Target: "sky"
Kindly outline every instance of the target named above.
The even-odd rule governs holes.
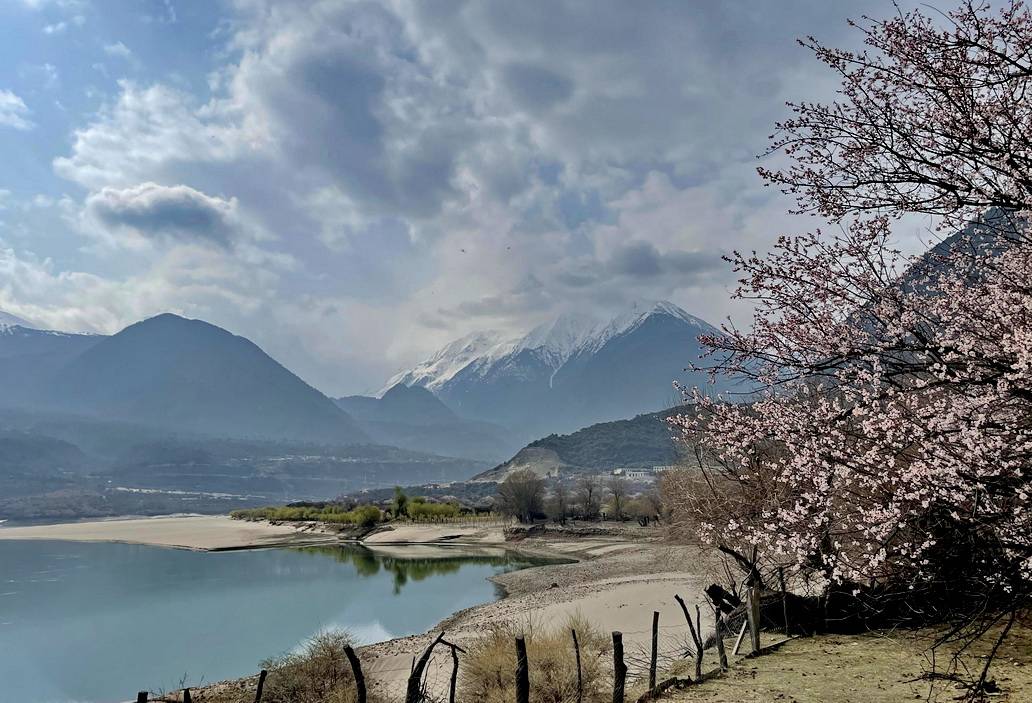
[[[748,309],[729,300],[735,277],[721,257],[734,249],[763,251],[779,236],[814,228],[812,220],[785,214],[791,203],[754,172],[786,101],[833,98],[835,78],[794,40],[807,34],[838,47],[858,44],[845,19],[894,12],[884,0],[842,3],[813,0],[700,2],[561,0],[322,2],[246,0],[0,0],[0,309],[54,329],[111,333],[141,319],[166,311],[203,319],[250,338],[300,376],[328,394],[365,393],[459,335],[491,329],[517,334],[563,312],[613,313],[635,300],[668,299],[707,321],[748,320]],[[917,247],[922,227],[899,233]]]

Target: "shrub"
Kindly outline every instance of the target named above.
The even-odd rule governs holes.
[[[285,521],[315,521],[346,524],[353,524],[369,527],[378,523],[383,518],[380,509],[370,505],[360,506],[348,511],[344,506],[337,504],[329,504],[321,506],[271,506],[260,508],[232,511],[231,517],[235,519]]]
[[[570,629],[577,631],[581,652],[584,702],[599,703],[608,699],[609,677],[607,671],[609,644],[604,635],[580,618],[574,616],[562,627],[539,631],[531,626],[523,628],[513,624],[495,626],[470,646],[460,668],[461,699],[486,703],[511,703],[515,698],[515,637],[521,633],[526,637],[531,691],[529,698],[537,703],[571,703],[577,700],[577,668]]]
[[[266,703],[352,703],[357,700],[354,678],[344,650],[345,646],[354,644],[353,638],[344,631],[330,631],[315,635],[300,650],[263,662],[263,667],[269,671],[262,700]],[[369,701],[376,701],[376,697],[370,697]]]
[[[408,506],[408,515],[414,520],[427,519],[448,518],[457,517],[460,512],[458,505],[450,503],[429,503],[421,501],[417,499],[413,499]]]

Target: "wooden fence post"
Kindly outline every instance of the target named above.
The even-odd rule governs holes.
[[[675,594],[675,598],[682,610],[688,624],[695,652],[695,677],[696,681],[701,680],[702,665],[704,654],[704,642],[702,638],[701,623],[701,612],[699,607],[696,603],[696,619],[694,624],[685,603],[681,597]]]
[[[149,696],[149,691],[140,691],[137,695],[137,703],[147,703]]]
[[[433,649],[443,638],[445,632],[441,632],[427,648],[413,666],[407,684],[405,703],[420,703],[422,698],[421,683],[424,670],[432,655]]]
[[[258,683],[255,698],[255,703],[261,703],[264,685],[268,674],[268,672],[264,669],[260,671]]]
[[[747,607],[746,612],[750,636],[751,650],[753,654],[757,653],[760,648],[760,591],[758,587],[754,585],[750,585],[747,590]]]
[[[624,661],[624,653],[623,648],[622,633],[615,630],[612,634],[613,645],[614,667],[613,703],[624,703],[627,667]]]
[[[716,640],[716,645],[721,672],[728,670],[728,660],[724,644],[725,626],[723,613],[714,605],[715,618]]]
[[[783,566],[778,566],[778,572],[779,584],[781,589],[782,597],[783,617],[784,621],[785,633],[786,638],[790,636],[789,629],[788,607],[787,600],[787,590]]]
[[[655,689],[656,682],[658,647],[659,612],[654,610],[653,615],[652,626],[651,653],[649,675],[649,690]]]
[[[577,703],[582,703],[583,697],[583,688],[582,675],[581,656],[577,634],[575,629],[571,629],[575,653],[577,672]]]
[[[366,686],[364,676],[359,659],[353,649],[349,644],[344,647],[344,652],[350,664],[355,680],[357,703],[366,703],[367,697]]]
[[[515,638],[515,643],[517,659],[516,678],[515,682],[516,686],[516,703],[529,703],[529,666],[525,639],[522,635]]]
[[[455,703],[456,697],[456,693],[457,677],[459,666],[458,652],[457,647],[452,646],[451,649],[453,664],[453,668],[450,680],[449,699],[449,703]]]

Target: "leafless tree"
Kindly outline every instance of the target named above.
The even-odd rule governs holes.
[[[610,504],[612,511],[612,515],[617,519],[623,519],[627,502],[629,490],[627,481],[621,477],[617,476],[612,476],[607,482],[606,488],[610,498]]]
[[[515,517],[521,522],[530,522],[535,515],[543,511],[545,492],[545,481],[528,468],[511,473],[501,484],[498,490],[498,498],[502,512]]]
[[[569,487],[561,481],[557,481],[552,491],[551,512],[552,516],[560,520],[565,520],[568,514],[570,506],[570,494]]]
[[[577,503],[581,511],[582,516],[587,519],[593,519],[599,514],[601,506],[600,487],[600,481],[598,476],[593,474],[584,474],[578,478],[576,485],[576,495]]]

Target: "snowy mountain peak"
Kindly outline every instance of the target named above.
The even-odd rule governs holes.
[[[599,327],[599,319],[589,315],[576,313],[564,313],[554,319],[537,326],[515,344],[515,350],[540,350],[551,361],[557,364],[563,363],[589,340]]]
[[[388,390],[399,384],[407,385],[417,385],[433,390],[449,380],[466,367],[475,361],[497,357],[505,350],[510,350],[514,343],[495,331],[471,333],[452,342],[439,350],[429,358],[412,369],[397,374],[388,380],[384,387],[376,395],[381,398]]]
[[[0,310],[0,329],[3,329],[17,326],[29,329],[35,329],[37,326],[15,315]]]
[[[523,352],[531,352],[554,373],[575,355],[597,352],[611,340],[634,330],[654,315],[665,315],[686,323],[700,333],[719,332],[715,328],[669,301],[640,301],[632,304],[611,319],[602,321],[589,314],[568,312],[539,325],[520,338],[507,338],[496,332],[477,332],[455,340],[412,369],[395,375],[385,385],[378,395],[398,384],[421,386],[435,392],[463,371],[482,376],[488,373],[497,361],[511,358]]]
[[[587,347],[592,351],[597,351],[611,339],[634,330],[653,315],[663,315],[672,317],[698,329],[700,334],[708,334],[719,333],[719,330],[703,320],[688,313],[678,306],[668,301],[643,301],[634,302],[595,333]]]

